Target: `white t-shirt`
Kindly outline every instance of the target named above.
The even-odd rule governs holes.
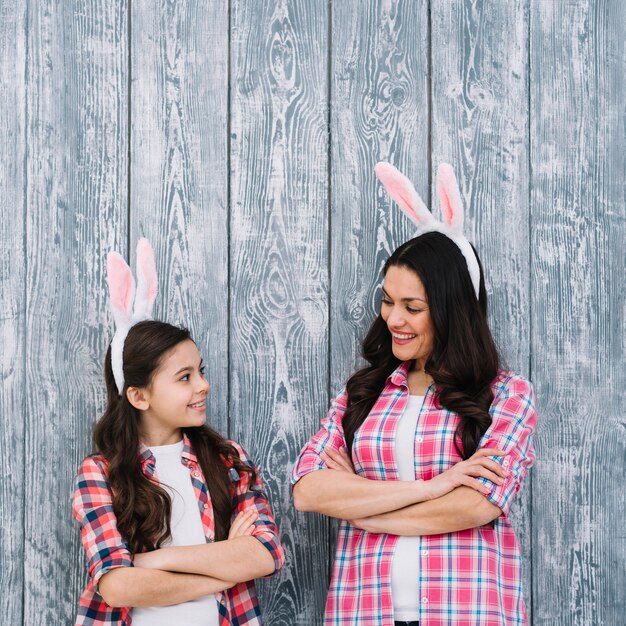
[[[172,533],[171,542],[165,542],[162,547],[173,546],[196,545],[206,543],[198,504],[191,481],[189,470],[181,461],[183,446],[183,440],[175,444],[149,447],[156,460],[156,471],[160,485],[168,492],[172,501],[171,529]],[[131,613],[133,626],[172,626],[178,624],[189,626],[219,626],[219,618],[216,597],[212,594],[188,602],[162,607],[133,608]]]
[[[394,615],[394,620],[405,621],[419,621],[419,549],[420,541],[419,537],[400,536],[396,545],[392,562],[391,573],[391,581]],[[419,413],[423,404],[424,396],[418,396],[410,395],[405,410],[398,423],[395,440],[395,455],[401,481],[415,480],[415,432]]]

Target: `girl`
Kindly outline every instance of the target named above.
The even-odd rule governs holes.
[[[116,308],[115,297],[133,298],[110,278],[119,259],[109,259],[109,283],[118,329],[104,362],[108,404],[94,431],[94,454],[85,459],[78,470],[72,509],[82,528],[82,539],[89,561],[89,582],[80,599],[76,624],[132,626],[177,624],[213,626],[232,624],[258,625],[262,622],[253,579],[275,573],[283,563],[283,551],[258,471],[242,448],[206,426],[206,400],[209,390],[200,353],[187,330],[154,320],[135,322],[148,312],[139,310],[131,320],[128,302]],[[157,288],[139,267],[151,266],[149,245],[143,239],[138,250],[139,287],[153,296]],[[119,320],[123,308],[127,319]]]
[[[536,419],[532,386],[528,381],[499,367],[499,357],[487,323],[487,303],[481,267],[475,251],[462,234],[462,211],[456,181],[448,165],[438,171],[438,189],[447,223],[436,222],[406,178],[388,164],[379,164],[376,171],[392,196],[419,226],[418,236],[398,248],[385,263],[381,310],[363,341],[362,353],[369,365],[353,375],[334,402],[318,433],[304,447],[295,465],[292,479],[295,504],[300,511],[316,511],[342,520],[326,611],[326,625],[355,624],[362,626],[412,624],[423,626],[500,626],[527,623],[521,591],[521,557],[508,516],[511,503],[535,457],[532,440]]]

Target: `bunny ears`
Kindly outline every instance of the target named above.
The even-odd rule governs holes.
[[[117,252],[109,252],[107,259],[107,279],[109,290],[111,307],[116,327],[116,331],[111,343],[111,361],[113,373],[120,396],[124,387],[123,362],[123,348],[126,337],[131,327],[142,320],[151,319],[153,304],[156,296],[158,284],[155,260],[153,249],[147,239],[141,238],[137,244],[136,266],[137,288],[129,266]]]
[[[442,212],[444,222],[438,221],[428,209],[409,180],[393,166],[386,162],[379,162],[375,167],[375,172],[378,177],[391,197],[418,228],[416,236],[429,232],[437,231],[449,237],[459,248],[465,259],[477,299],[479,298],[480,280],[480,268],[474,251],[463,233],[464,212],[456,179],[451,166],[446,163],[441,163],[437,172],[437,191],[441,202]]]

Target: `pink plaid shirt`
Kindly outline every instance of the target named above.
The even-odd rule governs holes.
[[[491,524],[452,533],[419,537],[419,596],[420,626],[507,626],[528,624],[522,594],[521,555],[508,515],[512,501],[535,458],[532,440],[536,419],[533,386],[521,377],[501,371],[492,385],[494,400],[490,409],[492,423],[478,446],[500,448],[507,452],[506,457],[490,457],[512,470],[501,486],[481,478],[492,490],[486,497],[504,512]],[[342,520],[337,541],[333,572],[326,607],[326,625],[392,626],[394,621],[390,577],[393,556],[398,536],[365,532]],[[411,362],[404,362],[389,376],[382,392],[365,421],[355,434],[352,457],[357,474],[372,480],[399,480],[394,454],[395,433],[409,396],[407,376]],[[462,460],[453,444],[453,436],[459,420],[458,415],[437,406],[437,396],[432,384],[426,394],[415,432],[415,478],[428,480]],[[319,455],[326,448],[338,450],[345,444],[341,420],[348,403],[345,389],[334,401],[318,433],[313,436],[301,452],[293,470],[292,484],[311,471],[326,468]]]
[[[89,582],[80,599],[75,625],[101,626],[106,625],[129,626],[133,623],[129,607],[113,608],[106,604],[98,592],[99,581],[106,572],[118,567],[133,567],[133,561],[127,543],[118,530],[116,518],[112,506],[111,493],[107,477],[107,463],[101,455],[92,455],[84,460],[77,473],[72,505],[74,517],[81,525],[81,537],[89,562]],[[284,554],[258,471],[256,484],[248,488],[247,474],[242,476],[231,466],[230,473],[232,483],[233,517],[241,511],[250,508],[255,508],[259,514],[253,535],[268,549],[274,558],[276,571],[282,566]],[[216,595],[221,626],[236,624],[243,626],[259,626],[263,623],[253,580],[236,585]],[[190,477],[198,503],[203,528],[207,542],[214,541],[214,516],[205,479],[188,437],[184,434],[184,446],[180,462],[189,468]],[[155,459],[150,450],[142,445],[139,452],[142,469],[146,476],[157,479]],[[239,453],[243,462],[254,467],[244,450],[236,443],[231,441]]]

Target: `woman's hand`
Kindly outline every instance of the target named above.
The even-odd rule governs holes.
[[[254,523],[258,518],[258,512],[254,509],[248,509],[250,510],[240,512],[233,521],[230,528],[228,539],[233,539],[237,537],[248,536],[252,536],[254,529]]]
[[[430,480],[425,481],[430,493],[430,498],[434,499],[443,496],[459,486],[465,485],[483,494],[489,493],[492,489],[473,477],[483,477],[500,486],[510,471],[487,457],[492,456],[505,456],[507,452],[497,449],[484,448],[479,450],[467,460],[459,462],[447,470]]]
[[[322,451],[320,455],[328,469],[332,469],[340,471],[344,471],[349,473],[356,474],[352,461],[347,452],[346,448],[341,448],[340,450],[336,450],[329,448]]]

